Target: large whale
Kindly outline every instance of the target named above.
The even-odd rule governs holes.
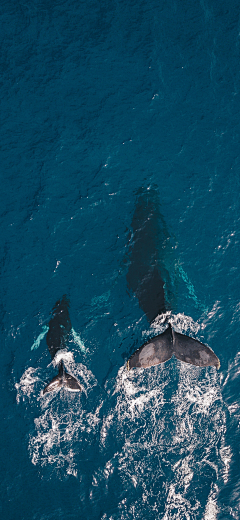
[[[157,316],[166,313],[169,309],[169,302],[165,290],[168,274],[161,259],[166,250],[169,238],[167,235],[164,221],[159,209],[159,196],[155,189],[142,189],[138,190],[135,209],[132,221],[132,239],[129,248],[129,268],[126,276],[129,289],[137,296],[140,308],[144,311],[149,322],[152,323]],[[154,337],[139,348],[129,359],[127,363],[128,371],[132,368],[147,368],[169,360],[173,355],[181,361],[201,367],[214,366],[218,369],[220,365],[219,359],[211,349],[197,340],[185,335],[175,332],[169,321],[166,330],[161,334]],[[158,246],[161,239],[161,247]]]
[[[66,348],[71,328],[71,322],[69,314],[69,302],[65,294],[60,301],[59,299],[54,306],[52,312],[52,317],[49,323],[49,329],[47,333],[46,340],[51,357],[53,360],[58,352]],[[43,394],[60,389],[62,387],[71,391],[81,391],[81,387],[76,378],[66,372],[62,360],[60,360],[58,367],[58,373],[44,389]]]

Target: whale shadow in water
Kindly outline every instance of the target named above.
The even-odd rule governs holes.
[[[129,250],[129,268],[126,276],[128,288],[137,296],[140,308],[144,311],[149,322],[152,323],[155,318],[169,310],[171,306],[165,290],[169,276],[161,260],[161,254],[166,252],[169,238],[164,221],[159,209],[160,207],[159,198],[157,190],[140,188],[137,193],[137,199],[131,226],[133,234]],[[127,361],[127,368],[147,368],[166,361],[174,355],[179,360],[199,367],[214,366],[219,369],[220,361],[213,351],[207,346],[188,336],[175,332],[169,322],[167,329],[160,335],[154,337],[139,348]],[[161,252],[158,245],[162,238]]]
[[[69,302],[65,294],[61,299],[57,301],[52,310],[52,317],[49,323],[49,329],[47,333],[46,340],[52,360],[54,359],[56,354],[61,350],[66,349],[69,336],[72,327],[69,312]],[[62,387],[70,391],[78,392],[81,391],[81,386],[76,378],[66,372],[64,365],[61,359],[58,365],[58,373],[44,389],[43,394],[60,389]]]

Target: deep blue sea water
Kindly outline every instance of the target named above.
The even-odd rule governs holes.
[[[159,0],[63,1],[10,0],[1,2],[1,127],[1,243],[1,500],[0,513],[3,520],[96,520],[215,520],[240,519],[240,399],[239,395],[240,375],[240,270],[239,188],[240,184],[240,30],[239,3],[235,0]],[[166,268],[179,276],[172,315],[180,332],[186,331],[211,346],[221,361],[220,371],[212,367],[201,369],[181,363],[175,359],[145,371],[126,371],[126,360],[151,333],[148,323],[126,283],[126,254],[137,189],[142,186],[157,188],[161,202],[161,211],[174,244],[174,257]],[[68,294],[73,329],[65,364],[83,385],[82,394],[58,393],[42,395],[43,388],[56,372],[47,349],[44,333],[53,305],[64,294]]]

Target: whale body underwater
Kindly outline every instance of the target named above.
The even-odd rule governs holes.
[[[164,315],[171,308],[170,299],[165,290],[166,285],[166,279],[169,275],[162,261],[162,255],[166,249],[169,238],[163,218],[159,210],[159,198],[157,190],[140,188],[137,193],[137,198],[131,226],[132,230],[132,239],[129,248],[128,259],[129,265],[126,277],[129,290],[136,295],[140,307],[144,312],[151,325],[158,316]],[[166,321],[167,327],[164,332],[152,338],[133,353],[127,362],[127,369],[138,368],[146,368],[160,364],[170,359],[173,355],[181,361],[200,367],[214,366],[219,369],[220,361],[211,348],[191,337],[176,332],[170,323]],[[53,307],[46,340],[52,360],[60,350],[66,349],[71,327],[71,322],[69,314],[69,301],[65,294]],[[81,392],[81,385],[75,377],[66,372],[62,359],[58,366],[58,373],[43,390],[43,394],[64,388],[68,391]],[[161,247],[158,246],[162,238]]]
[[[169,275],[161,260],[168,246],[169,238],[164,221],[159,209],[160,207],[159,198],[157,190],[140,188],[137,193],[137,198],[132,221],[132,239],[129,248],[129,268],[126,276],[128,287],[136,296],[140,307],[144,312],[150,324],[154,322],[155,318],[165,314],[171,307],[165,293],[166,281]],[[174,331],[172,324],[168,323],[167,329],[162,333],[152,338],[133,353],[127,362],[128,370],[135,368],[147,368],[169,360],[173,355],[181,361],[200,367],[214,366],[219,369],[220,361],[211,348],[192,338]],[[163,240],[159,248],[160,237]]]
[[[57,301],[52,310],[52,317],[49,322],[49,329],[47,333],[46,340],[51,357],[53,360],[58,352],[66,348],[70,332],[72,327],[69,312],[69,302],[65,294],[61,299]],[[67,373],[64,367],[63,360],[60,360],[58,367],[58,373],[43,390],[43,394],[64,388],[70,391],[78,392],[81,391],[81,385],[75,377]]]

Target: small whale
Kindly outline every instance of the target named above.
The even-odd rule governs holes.
[[[152,188],[146,190],[142,188],[137,193],[137,199],[132,222],[132,238],[129,250],[129,267],[126,277],[129,289],[137,296],[140,308],[144,311],[149,322],[152,323],[156,317],[165,314],[170,308],[169,302],[171,291],[166,295],[166,287],[169,280],[169,275],[161,258],[166,252],[169,239],[165,223],[159,209],[159,198],[157,190]],[[211,349],[197,340],[174,331],[169,322],[167,329],[147,342],[134,352],[127,362],[127,369],[136,368],[147,368],[169,360],[174,355],[179,360],[199,367],[214,366],[219,370],[220,364],[219,359]]]
[[[58,352],[66,348],[71,328],[71,322],[69,314],[69,302],[65,294],[60,301],[59,299],[54,306],[52,312],[52,317],[49,323],[49,329],[46,336],[46,340],[52,360]],[[70,391],[81,391],[81,386],[77,379],[71,375],[67,373],[61,360],[58,366],[58,373],[43,390],[43,394],[60,389],[62,387]]]

